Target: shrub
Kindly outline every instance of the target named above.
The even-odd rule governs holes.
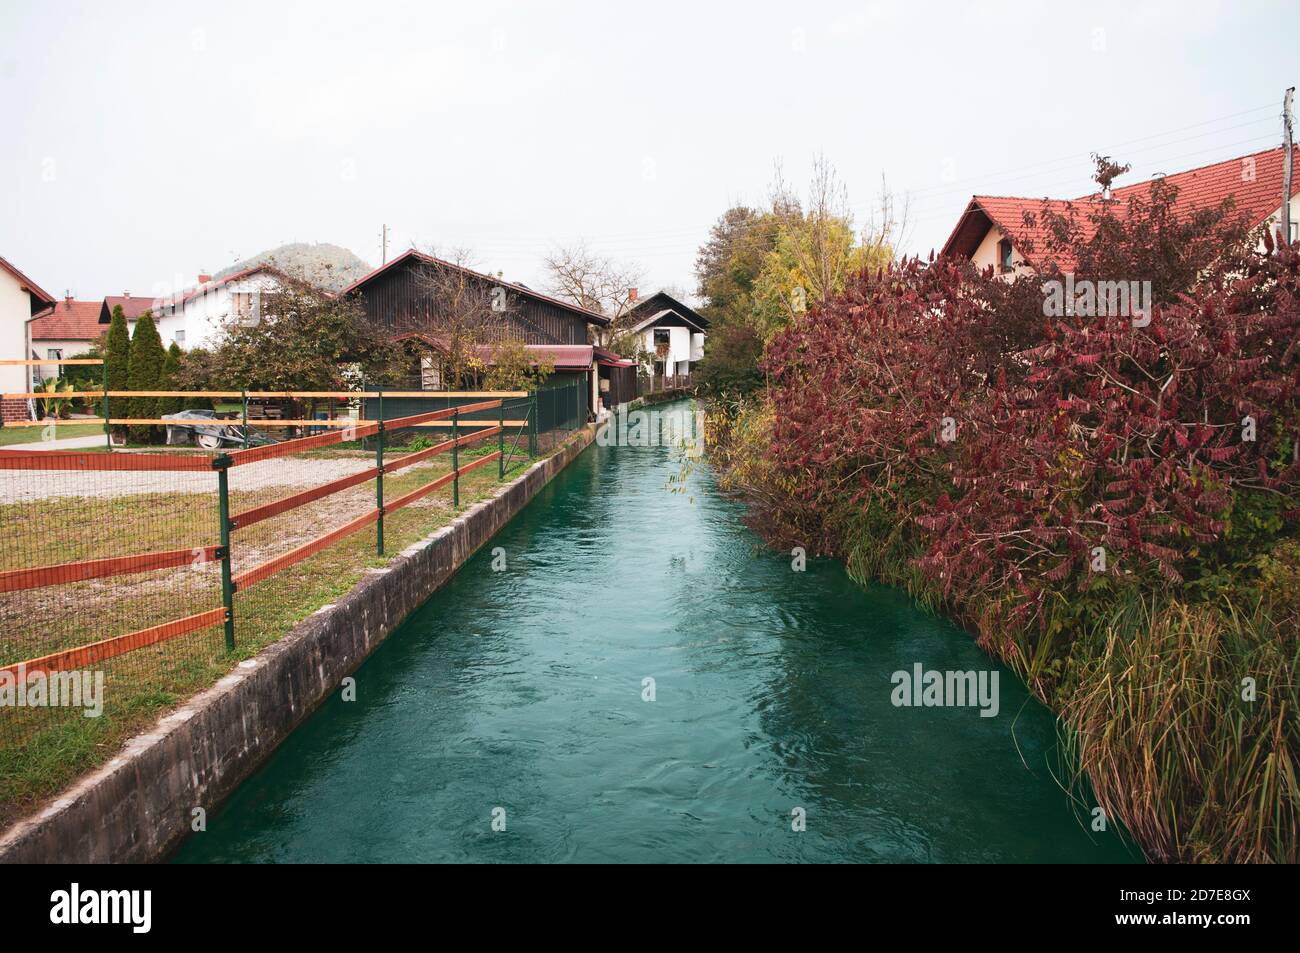
[[[1056,705],[1104,807],[1123,819],[1154,858],[1295,860],[1300,807],[1293,752],[1300,749],[1300,725],[1293,716],[1298,642],[1295,603],[1284,593],[1296,577],[1295,540],[1300,510],[1300,256],[1295,248],[1251,250],[1225,208],[1180,224],[1171,217],[1172,191],[1156,189],[1150,202],[1062,238],[1078,268],[1115,268],[1101,279],[1164,275],[1149,325],[1126,316],[1045,315],[1043,277],[1005,281],[962,262],[913,260],[851,280],[844,293],[796,319],[770,341],[763,361],[770,380],[771,435],[761,450],[770,469],[723,458],[735,481],[760,483],[757,521],[785,538],[846,559],[851,572],[903,584],[929,605],[950,609],[974,628],[984,646],[1018,669],[1041,698]],[[1257,680],[1260,701],[1242,706],[1243,676]],[[1172,261],[1157,269],[1151,257],[1163,246]],[[1085,247],[1104,232],[1106,249]],[[732,450],[755,444],[751,433]]]

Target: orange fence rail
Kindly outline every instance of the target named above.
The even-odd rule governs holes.
[[[228,648],[233,648],[233,596],[302,561],[372,524],[378,524],[378,552],[383,555],[383,518],[451,484],[455,489],[453,505],[459,506],[459,478],[495,462],[504,478],[506,428],[535,426],[535,399],[524,421],[506,421],[503,396],[488,400],[384,421],[354,422],[346,429],[216,455],[0,450],[0,470],[71,471],[205,472],[213,474],[218,493],[220,541],[197,547],[73,561],[0,571],[0,593],[10,593],[191,565],[219,563],[222,570],[222,606],[111,638],[0,667],[0,674],[45,673],[79,668],[224,623]],[[235,513],[229,512],[229,473],[243,466],[371,437],[377,438],[376,465]],[[377,487],[376,507],[306,542],[236,574],[231,571],[232,534],[339,492],[374,481]],[[383,497],[383,477],[447,452],[452,455],[452,470],[387,502]],[[453,437],[385,462],[383,455],[385,433],[393,430],[451,425]],[[458,450],[496,437],[496,450],[460,464]],[[462,414],[498,410],[497,420],[461,420]],[[310,421],[313,426],[331,422]]]
[[[82,561],[18,570],[0,572],[0,593],[44,587],[118,575],[139,573],[194,564],[218,558],[218,546],[203,547]]]

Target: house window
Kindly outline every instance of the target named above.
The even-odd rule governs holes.
[[[252,292],[236,292],[231,295],[234,315],[240,324],[255,326],[260,322],[261,314],[261,291]]]
[[[656,349],[669,346],[671,337],[669,329],[662,329],[656,328],[653,332],[653,339]]]
[[[63,350],[58,348],[47,349],[47,359],[53,361],[63,360]]]
[[[1010,273],[1013,269],[1012,245],[1009,239],[1001,239],[998,244],[998,255],[999,271],[1002,273]]]
[[[174,342],[179,346],[183,347],[185,343],[185,331],[182,329],[174,332]]]

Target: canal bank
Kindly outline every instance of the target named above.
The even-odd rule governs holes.
[[[325,606],[216,684],[159,720],[153,729],[130,740],[110,762],[81,779],[40,812],[15,824],[0,839],[0,863],[78,862],[83,863],[155,861],[222,801],[402,622],[594,440],[594,427],[586,427],[569,437],[562,447],[420,542],[411,546],[381,569],[374,569],[338,602]]]
[[[595,447],[580,456],[357,670],[355,702],[333,694],[175,855],[178,861],[744,861],[1099,862],[1137,859],[1111,831],[1095,832],[1089,804],[1074,805],[1056,783],[1055,720],[1008,670],[992,662],[960,630],[887,587],[859,587],[831,560],[811,560],[798,572],[790,556],[772,552],[740,522],[743,507],[719,494],[707,468],[686,472],[671,447]],[[914,673],[997,673],[998,705],[897,705],[895,673]]]

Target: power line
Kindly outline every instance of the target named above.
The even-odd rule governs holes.
[[[1246,115],[1266,109],[1274,109],[1276,104],[1266,104],[1251,109],[1156,133],[1112,144],[1102,151],[1114,153],[1120,147],[1139,142],[1143,142],[1207,125]],[[1021,168],[1022,170],[1035,168],[1067,161],[1073,162],[1083,158],[1090,158],[1090,154],[1075,153],[1054,159],[1044,160]],[[1261,117],[1259,119],[1224,130],[1216,130],[1177,141],[1186,141],[1206,135],[1210,135],[1235,128],[1239,128],[1257,122],[1270,121],[1272,117]],[[978,179],[999,174],[997,170],[966,177],[970,179]],[[915,194],[944,186],[935,186],[920,190],[913,190]]]
[[[603,235],[576,235],[569,241],[540,235],[522,236],[515,232],[501,239],[473,238],[476,252],[487,258],[523,258],[578,241],[585,241],[602,249],[612,248],[645,257],[659,258],[697,252],[711,229],[712,221],[702,228],[679,228],[640,232],[616,232]],[[971,196],[969,181],[994,179],[1000,184],[1041,179],[1065,171],[1057,165],[1065,161],[1078,162],[1084,154],[1078,153],[999,172],[995,171],[963,178],[964,185],[933,186],[904,193],[905,199],[922,196],[921,215],[908,217],[908,225],[931,222],[954,215],[949,209],[938,207],[953,195]],[[1107,147],[1106,152],[1113,154],[1119,146],[1152,140],[1251,114],[1264,109],[1276,110],[1276,103],[1262,106],[1136,138]],[[1275,136],[1267,135],[1171,156],[1157,156],[1148,163],[1154,167],[1209,153],[1274,140]],[[1140,154],[1163,150],[1167,147],[1272,121],[1275,117],[1270,116],[1153,145],[1133,152]],[[1072,176],[1068,184],[1057,178],[1044,194],[1071,189],[1079,180]],[[473,231],[485,227],[509,230],[509,225],[485,226],[474,223],[458,223],[449,229]],[[870,205],[851,210],[856,218],[863,210],[874,211]],[[704,240],[681,240],[703,234]],[[741,230],[752,226],[741,224],[735,228]],[[930,202],[936,203],[934,208],[925,207]],[[1035,168],[1043,171],[1024,173]]]

